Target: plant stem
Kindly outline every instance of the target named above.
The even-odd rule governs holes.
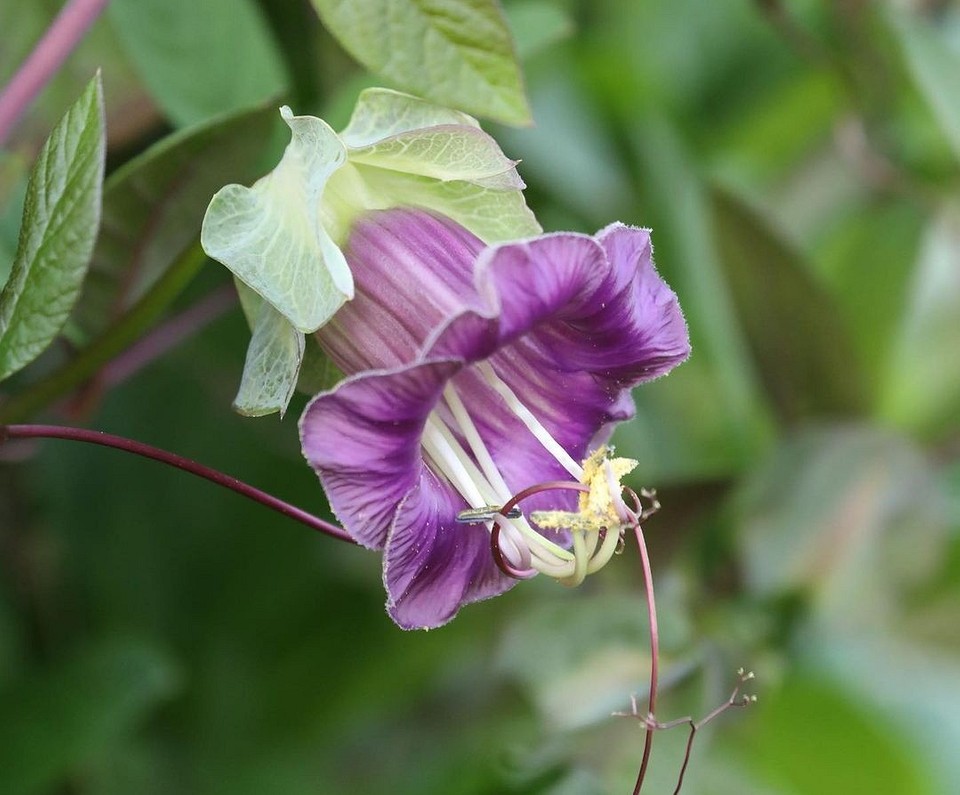
[[[234,286],[226,282],[186,309],[161,323],[124,351],[110,361],[88,380],[71,401],[69,415],[73,419],[86,416],[95,409],[105,392],[133,376],[142,369],[218,318],[237,305],[237,294]]]
[[[195,242],[176,260],[136,304],[75,357],[58,370],[32,385],[23,392],[0,405],[0,423],[5,424],[22,420],[48,405],[51,401],[67,393],[95,374],[98,370],[146,332],[192,279],[206,260],[199,242]]]
[[[101,13],[109,0],[69,0],[47,30],[0,95],[0,146],[4,142],[12,129],[35,98],[77,45],[91,25]]]
[[[651,663],[647,716],[652,718],[655,714],[658,685],[659,651],[659,635],[651,565],[640,521],[635,524],[634,530],[640,554],[648,614]],[[645,778],[651,752],[655,727],[647,723],[643,755],[633,795],[639,795]]]
[[[83,442],[109,447],[164,463],[222,486],[335,539],[352,543],[356,543],[345,530],[235,478],[173,453],[133,440],[99,431],[66,426],[46,425],[0,425],[0,445],[8,439],[21,438],[52,438]]]

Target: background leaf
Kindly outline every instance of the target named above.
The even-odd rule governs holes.
[[[5,378],[33,360],[53,341],[65,322],[80,292],[99,226],[105,150],[105,138],[102,90],[98,74],[52,132],[32,170],[26,196],[18,250],[10,276],[0,296],[0,379]]]
[[[949,141],[956,156],[960,160],[960,83],[954,78],[960,71],[960,46],[930,24],[905,12],[891,12],[891,27],[903,50],[909,67],[917,86],[932,110],[943,132]]]
[[[524,92],[511,34],[498,3],[493,0],[398,0],[312,0],[324,24],[353,56],[366,67],[391,81],[398,87],[439,103],[461,108],[474,114],[513,124],[530,124],[531,118]]]
[[[941,208],[924,234],[910,283],[905,289],[907,302],[896,337],[896,343],[889,356],[881,407],[881,412],[898,422],[928,431],[956,427],[957,403],[960,398],[960,359],[956,354],[957,341],[960,337],[960,205],[950,202]]]
[[[545,0],[526,0],[506,5],[505,12],[516,41],[517,51],[521,58],[526,59],[534,56],[541,51],[571,35],[575,26],[567,11]]]
[[[864,407],[867,392],[860,365],[834,301],[816,281],[795,252],[767,226],[760,216],[731,194],[716,190],[712,196],[719,249],[740,319],[755,359],[755,365],[772,401],[782,418],[793,421],[810,414],[853,415]]]
[[[112,641],[90,648],[55,667],[19,682],[0,693],[0,768],[3,772],[4,792],[8,795],[25,795],[42,791],[91,762],[118,751],[122,739],[176,689],[178,673],[169,658],[151,647],[128,641]]]
[[[134,304],[186,247],[193,243],[211,195],[226,182],[251,182],[264,171],[261,161],[269,146],[273,127],[280,127],[274,107],[258,107],[201,124],[170,135],[110,175],[104,186],[102,231],[97,242],[83,294],[71,320],[86,338],[96,335],[125,310]]]
[[[277,96],[283,91],[286,81],[281,58],[256,4],[248,0],[116,0],[108,6],[109,17],[130,59],[134,62],[155,100],[175,125],[184,126],[203,121],[211,116],[244,108]]]

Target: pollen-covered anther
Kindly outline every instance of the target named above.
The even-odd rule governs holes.
[[[638,521],[638,516],[623,501],[621,479],[635,468],[638,462],[632,459],[612,457],[612,449],[602,445],[584,461],[580,482],[582,486],[577,512],[559,511],[535,511],[530,518],[543,530],[569,530],[572,534],[574,559],[564,576],[556,577],[561,583],[571,586],[579,585],[587,575],[597,571],[609,562],[620,544],[623,530]]]

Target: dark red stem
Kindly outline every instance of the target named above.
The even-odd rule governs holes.
[[[0,444],[9,439],[22,438],[53,438],[90,443],[120,450],[157,461],[182,470],[222,486],[335,539],[352,543],[356,543],[345,530],[235,478],[173,453],[133,440],[99,431],[66,426],[27,424],[0,426]]]
[[[658,684],[659,650],[659,636],[651,565],[639,519],[633,526],[640,553],[648,613],[651,660],[649,693],[647,715],[651,718],[655,713]],[[652,749],[652,745],[655,728],[647,723],[643,755],[633,795],[639,795],[644,781]]]

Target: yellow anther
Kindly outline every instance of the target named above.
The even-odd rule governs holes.
[[[617,511],[617,503],[620,499],[620,480],[637,466],[638,462],[632,459],[611,457],[612,449],[602,445],[584,461],[581,482],[590,489],[580,494],[578,512],[556,511],[533,511],[532,518],[543,529],[567,529],[577,532],[598,532],[603,529],[613,531],[621,526],[621,518]]]

